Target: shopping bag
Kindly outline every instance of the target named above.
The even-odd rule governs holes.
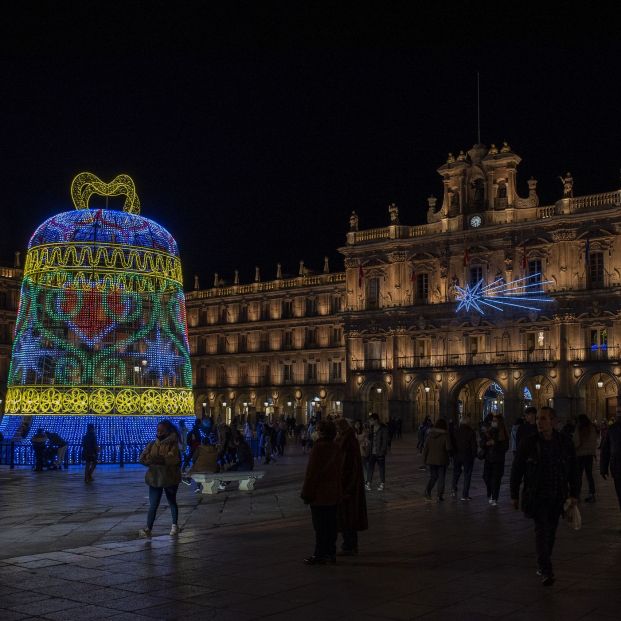
[[[572,529],[576,530],[580,530],[582,525],[582,520],[580,512],[577,504],[572,504],[570,500],[566,499],[564,506],[564,518],[567,523]]]

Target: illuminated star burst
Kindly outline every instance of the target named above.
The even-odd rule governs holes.
[[[474,284],[466,284],[465,288],[454,286],[457,292],[456,299],[458,303],[456,313],[463,309],[467,311],[475,310],[484,316],[486,308],[503,311],[505,307],[514,307],[526,310],[541,310],[541,305],[554,301],[553,299],[545,296],[543,290],[543,286],[553,281],[542,281],[540,272],[506,283],[501,277],[487,286],[482,279]]]

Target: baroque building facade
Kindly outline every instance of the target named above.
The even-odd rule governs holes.
[[[23,271],[20,265],[20,253],[16,252],[14,266],[0,266],[0,376],[1,380],[0,391],[0,412],[4,412],[4,406],[6,397],[8,373],[10,364],[17,311],[19,303],[20,287]]]
[[[528,405],[553,405],[564,419],[585,413],[598,420],[614,414],[621,381],[621,191],[574,197],[572,175],[562,176],[562,190],[555,204],[540,205],[535,179],[529,179],[527,197],[518,194],[517,170],[521,160],[506,143],[500,148],[478,145],[449,159],[438,169],[443,185],[443,199],[428,198],[427,224],[401,224],[398,206],[390,205],[387,227],[363,230],[353,212],[345,245],[339,249],[344,258],[345,272],[330,273],[326,265],[322,274],[308,275],[302,266],[298,277],[261,282],[258,272],[254,283],[225,286],[216,277],[213,289],[196,289],[186,296],[197,411],[228,419],[263,412],[271,415],[294,414],[300,423],[318,411],[361,419],[374,410],[384,418],[401,417],[407,427],[415,426],[424,416],[456,418],[462,412],[477,420],[491,411],[500,411],[511,421]],[[465,289],[490,286],[489,296],[503,288],[515,297],[508,306],[463,305]],[[549,300],[536,304],[519,298],[525,292]]]

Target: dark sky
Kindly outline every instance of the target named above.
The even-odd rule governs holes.
[[[88,169],[107,181],[121,171],[135,177],[144,213],[167,227],[179,242],[188,289],[196,272],[203,286],[211,285],[215,271],[228,280],[238,267],[243,283],[251,280],[258,264],[264,279],[273,278],[278,260],[286,273],[296,274],[299,259],[319,271],[327,254],[334,270],[343,268],[336,248],[344,243],[350,210],[357,209],[363,229],[388,223],[387,204],[397,202],[404,224],[424,222],[427,195],[441,195],[441,181],[436,171],[450,151],[467,150],[476,140],[476,71],[481,73],[482,142],[501,144],[504,139],[524,159],[519,171],[520,194],[526,196],[529,176],[539,179],[539,193],[544,204],[560,198],[562,186],[557,176],[571,170],[577,195],[620,188],[621,139],[621,45],[616,42],[619,13],[590,15],[538,5],[442,3],[441,9],[421,9],[418,2],[375,4],[357,3],[355,12],[336,11],[337,3],[207,3],[179,2],[33,3],[5,16],[2,31],[0,69],[2,216],[0,257],[10,261],[14,249],[24,249],[32,231],[43,219],[71,207],[69,185],[74,173]]]

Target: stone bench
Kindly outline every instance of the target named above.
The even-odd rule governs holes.
[[[217,494],[219,490],[219,485],[221,482],[234,481],[239,481],[239,490],[244,491],[251,491],[254,489],[255,481],[264,477],[265,471],[231,471],[219,473],[193,473],[189,475],[195,482],[201,484],[203,494]]]

